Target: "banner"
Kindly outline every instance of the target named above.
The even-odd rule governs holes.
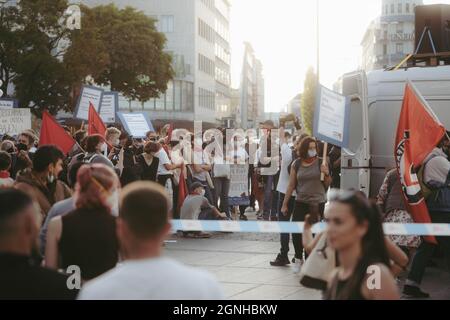
[[[88,121],[89,109],[90,104],[92,104],[97,112],[99,111],[102,100],[102,97],[105,90],[98,88],[90,86],[83,86],[80,95],[77,105],[75,109],[74,117],[83,120]]]
[[[422,96],[417,90],[411,82],[406,85],[403,103],[397,128],[394,153],[397,168],[402,186],[403,193],[408,209],[413,219],[417,223],[427,223],[431,222],[430,216],[428,210],[417,175],[417,171],[424,160],[437,145],[443,137],[445,133],[445,129]],[[435,237],[425,237],[426,242],[437,243]]]
[[[349,135],[349,123],[350,115],[349,100],[345,97],[322,86],[319,86],[317,93],[314,120],[313,136],[321,140],[343,148],[348,147]]]
[[[117,92],[104,92],[102,98],[99,114],[104,123],[115,123],[116,121],[116,113],[118,110],[119,99],[118,94]]]
[[[31,129],[31,114],[30,109],[26,108],[17,108],[15,109],[0,109],[0,134],[18,135],[25,130]]]
[[[249,182],[248,175],[249,165],[238,165],[232,164],[234,165],[230,165],[230,179],[229,202],[229,206],[240,205],[249,205]]]
[[[127,132],[134,138],[145,138],[147,132],[151,131],[155,131],[151,122],[148,117],[146,113],[117,113],[118,116]]]

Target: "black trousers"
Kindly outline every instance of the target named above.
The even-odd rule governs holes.
[[[296,201],[295,206],[292,217],[292,222],[305,222],[305,216],[310,213],[310,204],[302,202]],[[301,259],[303,251],[302,236],[301,234],[293,234],[292,236],[295,253],[295,258]],[[320,203],[319,206],[320,219],[322,220],[325,206],[325,203]],[[289,242],[289,237],[283,237],[284,243],[286,243],[287,238],[287,245]],[[283,254],[283,252],[280,253]],[[287,256],[287,251],[286,254]]]

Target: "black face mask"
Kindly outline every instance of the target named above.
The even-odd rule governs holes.
[[[27,145],[22,143],[18,143],[16,146],[16,147],[19,152],[22,151],[26,151],[28,150],[28,146]]]

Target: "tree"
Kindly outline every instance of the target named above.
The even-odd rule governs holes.
[[[62,41],[66,40],[70,34],[61,21],[68,5],[67,0],[20,0],[15,6],[5,1],[0,2],[0,37],[2,41],[0,48],[0,78],[3,83],[2,90],[5,91],[11,83],[16,87],[14,97],[18,99],[20,107],[30,107],[34,113],[39,114],[41,109],[45,108],[54,113],[59,109],[68,109],[69,86],[66,80],[67,74],[61,61],[59,48]]]
[[[307,69],[304,86],[304,90],[301,101],[301,111],[304,127],[305,132],[310,135],[312,135],[313,129],[313,125],[315,108],[316,100],[317,78],[312,67]]]
[[[35,114],[40,116],[45,109],[54,114],[60,110],[71,111],[77,98],[77,93],[82,85],[87,83],[108,86],[130,99],[145,101],[158,96],[167,90],[167,83],[173,76],[170,55],[163,51],[166,40],[162,33],[157,32],[154,20],[144,14],[130,7],[120,10],[113,5],[90,8],[82,6],[82,22],[81,30],[70,30],[65,27],[66,10],[69,5],[67,0],[19,0],[16,6],[7,5],[4,1],[0,0],[0,78],[3,82],[1,89],[6,92],[9,84],[13,84],[15,88],[14,97],[18,99],[20,107],[30,107]]]
[[[155,20],[131,7],[119,10],[114,4],[91,8],[82,6],[82,29],[72,37],[72,43],[65,57],[65,62],[68,68],[74,71],[78,79],[84,79],[88,76],[92,77],[94,83],[105,86],[110,86],[112,90],[121,92],[127,98],[144,102],[159,95],[167,90],[167,82],[173,78],[174,74],[171,64],[171,56],[163,51],[166,40],[164,34],[157,32],[155,25]]]

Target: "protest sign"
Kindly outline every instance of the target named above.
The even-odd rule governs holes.
[[[100,110],[99,114],[104,123],[115,123],[116,121],[116,113],[118,110],[118,93],[116,92],[104,92],[102,97],[102,101],[100,106]]]
[[[31,114],[30,109],[26,108],[16,108],[14,109],[0,109],[0,133],[2,134],[17,135],[24,131],[24,130],[31,129]]]
[[[145,113],[117,113],[117,114],[121,121],[124,127],[129,134],[135,138],[145,138],[147,132],[151,131],[155,131],[151,122],[148,117]]]
[[[249,205],[249,188],[248,184],[249,184],[248,174],[249,166],[247,165],[230,165],[230,179],[229,202],[230,205]]]
[[[315,137],[321,140],[344,148],[348,146],[349,132],[349,124],[350,110],[348,100],[346,97],[332,91],[322,86],[319,86],[316,98],[316,105],[314,119],[314,128],[313,133]]]
[[[94,109],[98,112],[101,104],[104,91],[103,89],[90,86],[83,86],[80,95],[75,111],[74,116],[76,118],[87,121],[88,120],[89,108],[90,102],[94,107]]]

